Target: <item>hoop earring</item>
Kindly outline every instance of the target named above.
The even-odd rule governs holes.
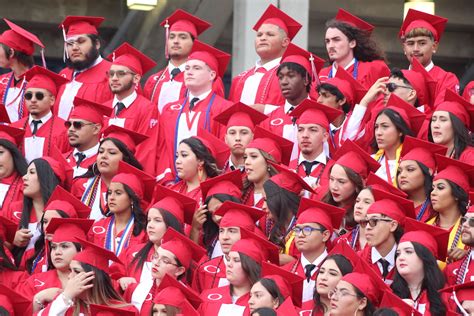
[[[133,214],[134,210],[134,204],[132,201],[131,206],[131,211]]]
[[[95,161],[92,166],[92,171],[94,176],[100,176],[100,173],[98,169],[97,164]],[[97,173],[96,175],[96,171],[97,169]]]
[[[199,166],[198,167],[198,178],[199,182],[202,182],[203,177],[204,173],[204,172],[203,168],[204,169],[201,165]]]

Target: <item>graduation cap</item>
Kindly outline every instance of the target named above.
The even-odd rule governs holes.
[[[278,288],[284,299],[291,298],[295,306],[301,307],[302,301],[302,295],[304,278],[273,264],[265,262],[262,262],[261,277],[262,278],[273,280],[276,284]]]
[[[419,94],[419,90],[422,90],[425,95],[419,96],[421,104],[426,104],[433,109],[436,96],[437,82],[418,60],[416,57],[413,57],[411,61],[411,71],[403,70],[402,71],[405,76]],[[410,73],[415,72],[421,74],[423,81],[421,81],[418,79],[413,79]],[[422,84],[425,84],[424,88]],[[409,73],[407,77],[407,73]]]
[[[132,316],[136,315],[136,312],[132,310],[128,310],[118,307],[109,306],[107,305],[89,304],[90,315],[93,316],[113,316],[117,315],[126,316]]]
[[[118,167],[117,174],[112,178],[111,183],[115,182],[124,184],[130,187],[130,188],[137,196],[141,201],[145,201],[149,203],[151,200],[156,181],[154,177],[144,172],[121,160]]]
[[[133,153],[135,152],[137,146],[149,137],[145,135],[116,125],[109,125],[103,132],[103,138],[114,138],[120,141]]]
[[[27,315],[27,312],[31,306],[31,298],[27,298],[20,293],[0,283],[0,307],[3,307],[6,311],[8,315]]]
[[[290,161],[292,149],[294,144],[290,141],[263,128],[256,125],[254,133],[254,139],[247,146],[247,148],[255,148],[263,151],[272,156],[277,163],[282,163],[288,165]]]
[[[281,29],[284,30],[288,37],[292,40],[296,35],[302,26],[300,23],[272,4],[270,4],[256,23],[253,28],[253,30],[258,31],[263,24],[270,24],[275,25]]]
[[[3,242],[7,241],[8,242],[13,242],[16,232],[18,228],[18,224],[5,217],[0,215],[0,238]]]
[[[206,250],[198,245],[187,237],[170,227],[169,226],[162,239],[160,247],[173,253],[179,261],[186,269],[190,268],[192,260],[198,262],[206,254]]]
[[[106,57],[115,65],[119,65],[124,66],[128,68],[133,72],[137,74],[142,75],[146,73],[154,67],[156,66],[156,62],[142,52],[126,42],[125,42],[117,48],[110,54]]]
[[[193,44],[192,52],[188,57],[188,61],[196,59],[201,61],[205,63],[209,66],[211,70],[215,71],[218,76],[223,77],[224,75],[231,57],[231,55],[216,48],[199,41],[195,40]]]
[[[90,219],[66,218],[52,218],[48,225],[46,229],[46,233],[53,235],[51,241],[56,243],[65,242],[70,242],[75,241],[73,237],[77,237],[86,240],[88,232],[94,223],[94,220]]]
[[[113,108],[105,105],[81,98],[76,96],[74,99],[73,104],[74,105],[70,114],[69,119],[76,119],[85,120],[97,124],[103,124],[103,120],[104,116],[108,117],[112,115]]]
[[[437,105],[434,111],[446,111],[454,115],[470,130],[474,130],[474,105],[473,105],[455,92],[449,89],[446,89],[444,101]]]
[[[465,100],[470,101],[471,96],[473,95],[474,89],[474,80],[472,81],[470,81],[464,88],[463,93],[462,95]]]
[[[233,244],[230,251],[238,252],[246,255],[252,259],[259,264],[263,262],[270,261],[270,262],[279,265],[279,250],[277,246],[269,241],[265,238],[258,235],[244,228],[241,228],[241,239]]]
[[[225,201],[215,212],[214,215],[222,217],[218,227],[238,227],[246,229],[250,231],[255,231],[256,227],[256,222],[265,215],[265,212],[257,208],[241,204],[229,201]]]
[[[60,186],[56,186],[47,203],[45,207],[45,212],[49,210],[60,210],[64,212],[71,218],[88,218],[90,212],[90,208],[84,204],[78,199],[68,191]]]
[[[387,106],[381,109],[381,111],[385,109],[390,109],[398,113],[403,120],[413,133],[417,134],[421,128],[425,120],[426,115],[418,110],[412,105],[402,99],[393,93],[392,93],[389,98],[387,102]]]
[[[415,309],[400,298],[394,294],[393,294],[391,290],[385,290],[379,308],[389,308],[393,310],[400,316],[422,316],[422,314]]]
[[[337,71],[335,76],[326,80],[325,83],[335,86],[343,95],[346,99],[346,102],[352,107],[359,103],[368,91],[365,87],[342,67],[338,67]]]
[[[103,17],[85,16],[67,16],[61,23],[59,27],[62,28],[65,42],[68,38],[84,34],[98,35],[98,31],[97,29],[102,23],[105,19]]]
[[[6,140],[10,142],[17,147],[19,147],[23,141],[25,130],[8,125],[4,124],[0,124],[0,139],[2,139]],[[4,107],[1,104],[0,107]]]
[[[456,184],[468,194],[470,190],[470,188],[474,181],[474,166],[466,163],[443,156],[444,155],[435,154],[435,158],[437,163],[438,168],[437,173],[434,178],[432,182],[442,179],[448,180]]]
[[[345,167],[349,168],[356,173],[360,175],[363,179],[367,178],[369,171],[376,172],[380,168],[380,164],[370,156],[367,152],[350,140],[346,140],[344,143],[335,154],[334,157],[335,163]]]
[[[60,86],[69,82],[69,80],[57,74],[42,67],[38,66],[34,66],[27,71],[24,75],[27,82],[25,89],[25,91],[31,88],[37,88],[44,89],[48,91],[55,97]]]
[[[317,124],[329,131],[330,122],[332,122],[338,117],[343,114],[343,111],[321,104],[315,101],[309,99],[304,99],[289,115],[297,118],[297,124]]]
[[[444,32],[448,19],[413,9],[409,9],[401,27],[398,36],[403,39],[409,33],[416,28],[423,28],[428,30],[432,33],[434,38],[436,42],[439,42]]]
[[[234,171],[223,174],[213,178],[209,178],[205,181],[200,183],[200,187],[202,195],[204,201],[208,196],[212,196],[216,194],[226,194],[232,196],[236,198],[241,199],[242,195],[243,183],[242,178],[242,174],[240,170],[234,170]]]
[[[367,187],[374,188],[379,190],[388,192],[392,194],[397,195],[404,198],[407,198],[407,194],[381,178],[374,173],[370,172],[367,178],[365,186]]]
[[[334,229],[338,229],[340,227],[341,223],[346,211],[344,209],[337,207],[315,200],[305,198],[301,198],[301,201],[298,209],[297,216],[297,224],[312,223],[317,223],[319,224],[332,233]]]
[[[303,67],[311,77],[313,82],[318,82],[319,78],[318,74],[320,70],[324,67],[325,60],[310,52],[290,42],[281,59],[281,64],[288,63],[294,63],[299,65]]]
[[[158,287],[153,298],[153,303],[155,304],[170,305],[181,309],[181,313],[184,315],[190,315],[183,311],[184,303],[188,301],[194,309],[198,309],[202,301],[198,293],[197,293],[191,288],[167,274],[165,274]]]
[[[420,73],[411,69],[402,69],[401,71],[403,75],[416,92],[418,101],[420,105],[426,105],[430,106],[430,100],[429,96],[428,85],[423,75]],[[413,57],[412,61],[417,59]]]
[[[187,196],[173,190],[171,190],[161,185],[157,184],[154,189],[152,206],[149,208],[163,209],[171,213],[182,224],[186,223],[192,226],[192,221],[194,213],[197,207],[197,202],[193,199]]]
[[[13,49],[24,53],[31,56],[34,52],[34,43],[42,48],[42,55],[44,60],[43,50],[45,46],[39,39],[37,36],[28,31],[5,18],[3,19],[11,30],[7,30],[0,35],[0,43],[4,44]]]
[[[360,257],[348,243],[344,241],[340,241],[336,243],[336,244],[331,250],[326,258],[326,259],[333,255],[341,255],[344,257],[351,263],[352,267],[355,267],[361,259]]]
[[[297,195],[299,195],[302,190],[305,190],[309,192],[314,193],[314,191],[308,183],[300,176],[294,171],[289,169],[284,166],[271,162],[270,163],[279,173],[271,177],[270,180],[272,181],[280,187],[284,189]]]
[[[228,159],[230,154],[230,150],[228,146],[221,140],[205,129],[199,128],[198,131],[197,136],[191,136],[196,138],[203,143],[203,144],[208,150],[215,159],[218,167],[222,169]]]
[[[375,202],[370,205],[367,211],[367,214],[382,214],[389,217],[394,220],[398,222],[403,227],[406,218],[416,218],[413,201],[403,198],[397,195],[392,194],[386,191],[379,190],[373,187],[372,191],[373,197],[374,195]]]
[[[440,290],[438,292],[451,294],[450,299],[453,300],[456,305],[459,309],[464,310],[462,307],[462,303],[467,300],[472,300],[474,296],[474,281],[471,281],[460,284],[458,284],[446,287]],[[458,315],[460,314],[455,314]]]
[[[73,259],[74,260],[91,265],[103,271],[107,274],[110,274],[109,261],[112,261],[117,263],[122,264],[118,257],[112,252],[102,247],[88,241],[80,238],[74,237],[76,241],[80,243],[82,247],[82,251],[76,254]]]
[[[335,18],[337,21],[341,21],[359,29],[367,31],[370,35],[372,32],[375,27],[367,22],[361,19],[347,11],[341,8],[339,8]]]
[[[71,185],[73,176],[73,170],[57,147],[53,144],[50,149],[49,156],[41,157],[41,159],[45,160],[49,165],[53,171],[60,181],[60,183],[65,189],[69,189]]]
[[[404,141],[402,150],[400,156],[400,161],[411,160],[417,161],[421,163],[433,171],[436,170],[436,165],[435,154],[445,155],[447,150],[448,149],[444,146],[425,141],[418,138],[413,137],[406,135]]]
[[[224,125],[228,128],[235,126],[243,126],[247,127],[253,131],[257,125],[263,121],[268,118],[268,116],[240,102],[237,102],[215,117],[214,120]]]
[[[449,237],[450,231],[431,225],[421,222],[411,218],[407,218],[405,222],[404,233],[400,240],[398,244],[405,242],[416,242],[422,245],[428,249],[438,260],[442,261],[446,261]]]

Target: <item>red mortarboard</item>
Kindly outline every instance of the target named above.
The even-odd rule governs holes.
[[[398,35],[401,38],[405,37],[411,31],[416,28],[424,28],[428,30],[433,34],[435,41],[439,42],[444,32],[448,19],[442,17],[419,11],[413,9],[409,9],[405,18],[402,25]]]
[[[335,154],[334,157],[335,163],[345,167],[349,168],[359,175],[364,179],[366,179],[368,175],[369,171],[376,172],[380,168],[380,164],[369,155],[368,153],[353,142],[347,139],[344,143]]]
[[[247,255],[259,264],[263,262],[270,261],[270,262],[279,265],[279,251],[277,246],[266,239],[244,228],[241,228],[241,239],[236,242],[232,245],[231,250],[237,252]]]
[[[470,101],[471,96],[474,94],[474,80],[472,80],[466,85],[463,91],[463,93],[462,95],[465,100]]]
[[[420,222],[414,219],[407,218],[405,223],[404,230],[404,235],[400,238],[399,244],[406,241],[419,243],[427,248],[438,260],[442,261],[446,261],[448,245],[449,236],[450,232],[449,231],[435,226]]]
[[[190,225],[192,224],[193,215],[197,207],[197,202],[193,199],[187,196],[175,191],[169,189],[161,185],[156,185],[154,191],[153,196],[153,200],[151,208],[163,209],[169,212],[175,216],[178,221],[182,224],[186,223]]]
[[[271,177],[270,180],[271,180],[280,187],[284,189],[297,195],[299,195],[302,190],[306,190],[310,192],[314,193],[314,191],[308,183],[300,176],[295,172],[281,165],[271,162],[270,163],[279,173]]]
[[[429,73],[424,67],[418,60],[418,59],[414,57],[411,61],[411,70],[421,74],[423,78],[425,85],[426,92],[425,99],[426,104],[431,108],[433,109],[436,96],[437,82]],[[408,79],[410,82],[411,83],[410,79]],[[420,101],[423,102],[423,100]]]
[[[214,120],[224,125],[228,128],[235,126],[243,126],[247,127],[253,131],[255,127],[261,122],[268,118],[266,115],[240,102],[234,104],[230,107],[225,110],[215,117]]]
[[[169,31],[171,32],[175,31],[180,32],[187,32],[191,34],[196,40],[199,35],[212,25],[206,21],[199,18],[181,9],[177,9],[177,10],[159,24],[164,27],[169,26]]]
[[[400,155],[401,161],[408,160],[412,160],[420,162],[433,171],[436,170],[435,154],[446,155],[447,148],[441,145],[439,145],[409,136],[405,136],[402,150]]]
[[[400,116],[414,134],[416,135],[421,128],[425,120],[426,115],[418,110],[412,105],[408,103],[393,93],[392,93],[389,98],[387,102],[387,106],[381,109],[381,111],[384,109],[391,109],[399,114]]]
[[[388,192],[392,194],[397,195],[404,198],[407,198],[407,194],[381,178],[374,173],[370,172],[367,178],[366,183],[366,187],[369,187]]]
[[[99,124],[103,124],[103,120],[104,116],[109,117],[112,113],[113,109],[114,108],[81,98],[76,96],[73,102],[74,106],[69,117],[71,119],[79,119],[88,121],[94,123]]]
[[[4,32],[0,35],[0,42],[6,45],[11,48],[24,53],[27,55],[32,55],[34,52],[34,43],[43,48],[46,46],[42,43],[37,36],[17,25],[5,18],[3,19],[11,29]]]
[[[118,315],[125,316],[135,316],[136,312],[132,310],[127,310],[123,308],[116,307],[104,305],[90,304],[89,307],[91,316],[114,316]]]
[[[170,305],[182,309],[182,304],[186,301],[192,304],[193,307],[197,309],[202,301],[198,294],[191,288],[167,274],[166,273],[161,281],[159,286],[156,290],[156,294],[153,299],[153,303],[156,304]],[[183,313],[184,315],[189,315]]]
[[[253,30],[258,31],[262,24],[270,24],[275,25],[285,31],[288,37],[292,40],[296,35],[302,26],[300,23],[272,4],[271,3],[256,23],[253,28]]]
[[[61,23],[59,27],[63,29],[65,36],[64,40],[74,36],[85,34],[89,34],[98,35],[98,31],[97,29],[104,20],[104,17],[82,16],[67,16]]]
[[[370,24],[354,15],[345,10],[341,8],[339,8],[338,12],[335,18],[336,20],[340,21],[345,22],[357,28],[367,31],[368,33],[372,33],[372,32],[375,27],[371,24]]]
[[[461,120],[461,121],[470,131],[474,130],[474,105],[470,104],[470,102],[466,100],[455,92],[449,89],[446,89],[444,101],[437,105],[434,111],[446,111],[454,115]]]
[[[289,62],[290,63],[295,63],[303,67],[311,77],[313,82],[318,78],[318,74],[325,64],[325,60],[302,48],[290,42],[281,59],[281,64]]]
[[[455,303],[457,306],[459,302],[461,305],[463,301],[468,300],[472,300],[474,296],[474,281],[470,281],[464,283],[451,286],[443,288],[444,289],[439,290],[439,292],[450,293],[452,294],[451,298]],[[455,298],[454,300],[454,296],[455,294]],[[458,315],[460,314],[455,314]]]
[[[0,215],[0,238],[2,241],[13,242],[14,238],[15,238],[15,234],[18,228],[18,224],[5,217]]]
[[[121,160],[119,163],[117,174],[112,178],[111,182],[116,182],[124,184],[130,187],[140,200],[143,200],[149,203],[152,199],[154,187],[156,182],[154,177],[144,172]]]
[[[103,138],[114,138],[122,142],[131,152],[135,153],[136,146],[148,138],[148,136],[136,132],[131,130],[114,125],[110,125],[110,126],[106,128],[103,132]]]
[[[192,60],[196,59],[202,61],[208,65],[212,70],[216,72],[217,76],[223,77],[224,75],[231,57],[231,55],[216,48],[199,41],[195,39],[193,46],[191,54],[189,55],[188,60]]]
[[[417,72],[412,69],[402,69],[401,71],[403,75],[416,92],[419,103],[419,105],[429,105],[429,97],[428,86],[423,75],[421,73]],[[417,60],[415,57],[413,60]]]
[[[290,161],[292,149],[294,144],[290,141],[263,128],[257,125],[255,128],[253,141],[246,148],[255,148],[263,151],[270,155],[274,158],[277,163],[282,163],[288,165]]]
[[[109,275],[109,261],[113,261],[117,263],[122,264],[118,257],[112,252],[81,238],[74,237],[81,245],[83,249],[78,253],[74,256],[73,260],[88,264],[97,268],[103,271]]]
[[[73,174],[73,170],[62,154],[56,146],[52,145],[50,150],[49,157],[42,157],[42,159],[48,162],[54,173],[60,181],[60,183],[65,189],[69,189],[72,182]]]
[[[156,62],[155,62],[149,57],[125,41],[124,43],[117,48],[110,54],[106,57],[114,63],[112,64],[128,67],[129,69],[137,74],[142,75],[146,73],[154,67],[156,66]]]
[[[295,305],[301,307],[301,303],[304,278],[289,271],[285,270],[280,267],[270,263],[262,262],[261,278],[271,279],[275,282],[282,295],[285,300],[290,297]]]
[[[19,147],[23,140],[24,134],[25,134],[25,130],[8,125],[4,124],[0,124],[0,139],[2,139],[6,140],[10,142],[17,147]],[[1,104],[0,107],[4,107]]]
[[[389,308],[397,312],[398,316],[422,316],[422,314],[412,307],[405,302],[400,298],[394,294],[393,294],[391,290],[385,290],[379,308]]]
[[[348,243],[344,241],[340,241],[332,248],[327,257],[338,254],[343,256],[348,260],[349,260],[353,268],[354,267],[355,267],[361,259],[360,258],[360,257]]]
[[[52,240],[51,241],[56,243],[65,242],[73,242],[75,237],[83,239],[87,239],[87,234],[90,229],[94,223],[94,220],[90,219],[64,218],[52,218],[46,229],[46,233],[53,234]]]
[[[206,253],[206,250],[198,245],[194,242],[182,234],[181,234],[169,226],[162,239],[160,247],[173,253],[182,265],[187,269],[191,266],[192,259],[197,263]]]
[[[19,316],[28,314],[27,311],[31,305],[31,298],[27,298],[20,293],[11,289],[3,284],[0,284],[0,307],[2,307],[6,310],[8,315],[14,315]]]
[[[470,191],[471,184],[474,182],[474,166],[469,164],[440,155],[436,154],[435,157],[437,164],[438,168],[437,173],[433,180],[434,181],[441,179],[449,180],[459,186],[468,194]]]
[[[211,154],[215,159],[218,167],[223,168],[230,155],[230,150],[228,146],[221,140],[206,130],[199,127],[198,132],[198,136],[192,136],[202,142],[204,146],[208,149]]]
[[[338,229],[340,226],[343,218],[345,214],[345,210],[341,208],[337,207],[318,201],[305,198],[302,198],[299,207],[297,214],[297,224],[310,223],[317,223],[319,224],[331,232],[331,234],[334,229]]]
[[[321,104],[315,101],[308,99],[304,99],[289,115],[297,118],[297,124],[317,124],[329,131],[329,124],[332,122],[343,113],[343,111]]]
[[[397,195],[392,194],[386,191],[380,190],[373,188],[372,192],[375,202],[368,207],[367,214],[382,214],[389,217],[394,220],[398,222],[403,227],[406,218],[416,218],[413,201],[405,199]]]
[[[352,74],[350,74],[342,67],[338,67],[335,77],[327,79],[324,83],[330,84],[334,86],[343,94],[346,99],[346,101],[352,107],[360,102],[367,92],[368,91],[360,82],[353,78]]]
[[[252,207],[229,201],[226,201],[215,211],[214,215],[223,216],[219,224],[220,227],[237,227],[244,228],[250,231],[255,231],[256,226],[256,222],[265,215],[265,212],[259,209]]]
[[[236,198],[241,199],[242,195],[243,183],[242,178],[242,174],[240,170],[234,170],[234,171],[223,174],[213,178],[210,178],[200,184],[203,200],[205,200],[208,196],[212,196],[216,194],[226,194],[232,196]]]
[[[64,212],[71,218],[88,218],[90,212],[90,208],[84,204],[72,194],[60,186],[56,186],[47,203],[45,207],[45,211],[50,210],[60,210]]]
[[[25,90],[32,88],[39,88],[48,90],[52,95],[56,96],[58,90],[60,86],[70,81],[69,80],[57,74],[42,67],[38,66],[34,66],[25,73],[25,79],[29,82],[27,82]]]

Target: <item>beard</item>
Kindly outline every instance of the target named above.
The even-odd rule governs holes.
[[[112,93],[116,94],[119,93],[130,90],[134,85],[133,81],[131,79],[130,81],[122,85],[121,87],[117,88],[111,88]]]
[[[94,46],[92,46],[89,52],[85,54],[85,60],[79,61],[74,61],[74,62],[69,58],[66,59],[66,64],[68,68],[71,68],[77,71],[80,71],[88,68],[93,65],[96,60],[100,55],[99,50]]]

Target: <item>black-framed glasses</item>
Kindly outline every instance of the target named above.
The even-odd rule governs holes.
[[[368,223],[370,226],[371,227],[375,227],[378,223],[379,221],[386,222],[392,222],[392,220],[391,219],[379,218],[372,218],[368,219],[365,219],[360,221],[359,225],[364,228],[367,226]]]
[[[408,89],[413,90],[413,87],[409,86],[399,85],[392,82],[388,82],[390,83],[386,83],[386,88],[387,88],[389,92],[393,92],[398,88],[404,88]]]
[[[306,226],[300,227],[301,226],[296,226],[293,228],[293,232],[298,236],[302,233],[302,234],[304,237],[308,236],[314,231],[324,232],[326,230],[323,228],[315,228],[310,226]]]
[[[112,70],[110,70],[106,72],[106,75],[110,78],[114,78],[112,77],[117,76],[117,78],[122,78],[126,75],[128,74],[135,75],[135,73],[130,71],[122,70],[116,70],[118,71]]]
[[[153,262],[154,261],[158,262],[160,264],[169,265],[173,265],[177,267],[180,266],[177,264],[172,262],[171,259],[170,259],[166,257],[160,257],[159,255],[155,253],[156,254],[153,254],[151,258]]]
[[[474,227],[474,217],[469,217],[463,216],[465,217],[461,217],[461,225],[462,225],[467,222],[469,227]]]
[[[45,94],[42,92],[32,92],[30,91],[25,93],[24,98],[29,101],[30,99],[31,101],[34,95],[36,99],[36,100],[40,101],[44,99],[45,98]]]
[[[82,129],[83,126],[90,125],[94,125],[94,123],[87,123],[79,121],[66,121],[64,124],[67,129],[68,129],[72,126],[74,129],[78,130]]]

